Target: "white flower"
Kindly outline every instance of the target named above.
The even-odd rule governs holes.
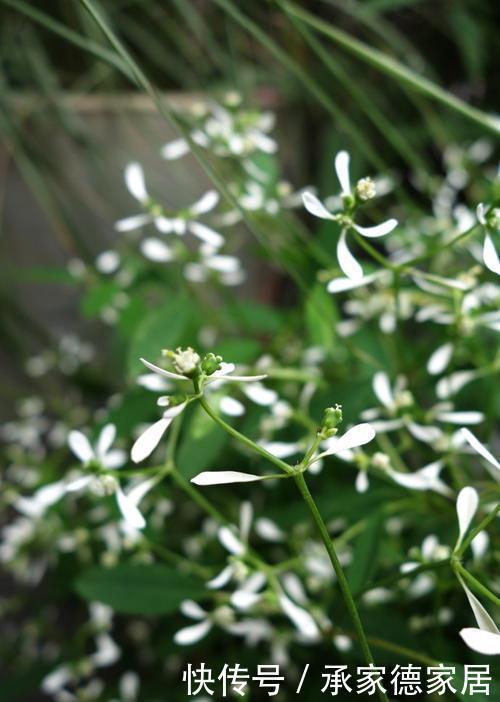
[[[224,242],[224,237],[204,224],[197,221],[198,216],[205,214],[214,209],[220,199],[217,192],[213,190],[207,191],[201,198],[191,205],[167,216],[163,210],[151,200],[146,188],[144,174],[142,167],[139,163],[133,162],[128,164],[125,170],[125,181],[130,194],[142,205],[146,212],[119,220],[115,225],[116,230],[122,232],[131,231],[152,222],[158,231],[165,234],[173,233],[180,236],[187,232],[191,233],[202,241],[216,248],[220,248]],[[154,243],[145,244],[146,255],[154,260],[170,260],[170,254],[166,248],[159,249],[157,240],[153,240]]]
[[[427,443],[437,445],[444,440],[446,436],[441,428],[432,424],[428,426],[413,420],[412,413],[408,411],[414,404],[413,396],[406,388],[406,380],[402,377],[398,377],[392,389],[389,378],[385,372],[379,371],[374,376],[372,382],[374,392],[383,408],[372,408],[361,412],[361,418],[371,421],[376,431],[385,432],[395,430],[404,427],[418,440]],[[476,411],[454,411],[452,403],[438,403],[426,411],[426,421],[431,422],[441,422],[447,424],[477,424],[484,420],[484,413]],[[383,418],[384,414],[389,415],[389,419]]]
[[[216,371],[205,379],[204,384],[208,384],[216,381],[227,382],[254,382],[262,380],[268,376],[265,375],[245,376],[232,375],[235,369],[235,364],[222,362],[220,369]],[[166,378],[178,380],[192,380],[183,373],[175,373],[164,369],[150,362],[145,359],[141,358],[141,362],[150,370]]]
[[[84,464],[94,461],[106,468],[112,469],[121,467],[126,461],[126,455],[125,451],[111,448],[116,436],[116,427],[112,424],[107,424],[102,428],[94,448],[90,443],[86,436],[80,431],[74,430],[69,433],[68,438],[68,445],[77,458]]]
[[[440,479],[439,475],[444,465],[443,461],[436,461],[412,473],[401,473],[390,468],[386,471],[396,483],[407,488],[419,491],[424,491],[431,490],[448,497],[453,494],[452,490]]]
[[[342,213],[332,214],[320,200],[310,192],[304,192],[302,196],[305,208],[313,215],[322,219],[338,221],[343,226],[337,246],[337,257],[340,268],[348,278],[357,281],[363,279],[363,271],[360,265],[351,253],[347,245],[347,232],[349,228],[353,228],[361,235],[368,238],[376,238],[384,236],[391,232],[398,225],[397,220],[390,219],[378,225],[369,227],[362,227],[353,222],[348,215]],[[345,151],[340,151],[335,158],[335,168],[342,190],[342,198],[352,198],[352,194],[349,173],[349,154]],[[373,188],[371,182],[367,188],[366,178],[357,185],[361,187],[361,194],[357,186],[358,196],[362,197],[373,193]]]
[[[242,157],[247,156],[256,151],[261,151],[265,153],[275,153],[277,149],[277,143],[267,134],[274,126],[274,115],[268,112],[259,114],[245,111],[228,110],[218,104],[212,103],[207,109],[208,113],[207,117],[198,127],[191,131],[190,137],[198,146],[212,151],[215,155],[225,157],[237,156]],[[164,145],[160,154],[167,160],[172,160],[182,157],[190,151],[189,142],[183,138],[178,138]]]

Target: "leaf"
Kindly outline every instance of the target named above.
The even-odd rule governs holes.
[[[336,308],[331,295],[326,292],[324,285],[318,284],[308,293],[305,305],[305,315],[309,341],[312,346],[319,346],[327,350],[332,350],[335,342],[335,324],[338,318]]]
[[[169,299],[163,306],[155,309],[145,317],[142,323],[138,325],[130,345],[128,355],[128,371],[132,376],[145,371],[139,359],[143,357],[154,361],[158,358],[162,348],[173,348],[180,345],[195,317],[195,313],[188,298],[182,294]]]
[[[258,340],[246,338],[230,338],[217,342],[214,352],[223,356],[226,361],[237,363],[245,363],[252,364],[262,351],[262,347]]]
[[[282,328],[282,314],[274,308],[261,303],[246,301],[237,301],[228,306],[228,312],[239,327],[250,333],[262,334],[264,333],[275,334]]]
[[[108,605],[116,611],[121,613],[143,615],[158,615],[176,611],[180,603],[185,599],[199,599],[205,595],[204,583],[161,564],[121,564],[111,568],[95,567],[85,572],[75,583],[75,590],[87,601],[98,601]]]
[[[377,560],[377,554],[381,539],[381,531],[382,521],[381,516],[379,513],[367,520],[365,528],[355,541],[352,561],[347,572],[347,576],[351,589],[356,592],[362,589],[370,580],[374,570]]]

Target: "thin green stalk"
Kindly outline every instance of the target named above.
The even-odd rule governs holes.
[[[346,577],[339,560],[331,538],[325,523],[307,486],[303,473],[297,473],[294,477],[297,486],[310,512],[318,532],[322,540],[337,578],[344,601],[354,626],[356,633],[365,661],[369,665],[374,663],[374,659],[352,594]],[[378,694],[379,699],[388,702],[386,694],[379,691]]]
[[[212,408],[201,395],[199,402],[207,414],[228,433],[251,450],[259,454],[264,458],[278,467],[287,474],[291,474],[294,470],[289,465],[266,450],[241,433],[222,419]],[[196,383],[195,383],[196,392],[200,392]]]
[[[310,512],[319,534],[324,544],[339,584],[343,598],[355,628],[362,651],[364,659],[367,664],[373,664],[374,661],[355,602],[326,526],[308,488],[302,471],[298,471],[266,451],[229,425],[216,414],[202,396],[198,398],[202,407],[213,420],[227,432],[250,449],[266,458],[293,477],[300,492]],[[380,692],[378,698],[384,702],[388,702],[387,696]],[[198,382],[194,381],[195,391],[199,392]]]
[[[367,592],[375,588],[386,587],[393,585],[402,580],[409,577],[413,577],[423,572],[431,571],[439,569],[446,565],[450,564],[449,558],[437,561],[422,564],[415,568],[409,572],[399,572],[395,574],[371,583],[370,583],[354,594],[357,599]]]
[[[434,666],[438,665],[438,662],[421,653],[400,645],[375,637],[369,636],[368,641],[372,646],[398,654],[405,660],[414,660],[428,666]]]
[[[380,51],[373,48],[354,38],[345,32],[320,19],[293,3],[286,1],[282,3],[290,12],[310,26],[365,62],[401,83],[426,96],[442,104],[495,134],[500,134],[500,121],[495,117],[469,105],[431,81],[405,66],[398,61]]]
[[[477,535],[487,527],[495,518],[497,514],[500,510],[500,501],[492,512],[491,512],[469,533],[455,553],[456,557],[461,557],[466,550]]]
[[[452,561],[452,566],[456,574],[462,577],[470,586],[474,590],[479,594],[485,597],[498,607],[500,604],[500,599],[478,580],[473,576],[457,561]]]

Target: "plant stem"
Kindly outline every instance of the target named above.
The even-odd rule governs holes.
[[[361,647],[364,659],[368,665],[374,664],[374,659],[353,597],[350,588],[336,552],[331,538],[325,523],[310,492],[302,473],[297,473],[294,477],[297,486],[310,512],[318,532],[324,544],[339,584],[342,595],[355,629],[357,637]],[[380,700],[388,701],[387,696],[379,690],[378,696]]]
[[[269,460],[293,477],[302,496],[310,512],[320,536],[324,544],[340,587],[342,595],[355,629],[362,651],[364,659],[367,664],[375,664],[353,596],[324,521],[308,488],[302,471],[295,470],[290,466],[263,449],[248,438],[233,428],[218,416],[202,396],[198,399],[203,408],[214,421],[231,435],[246,446]],[[385,693],[378,692],[379,699],[385,702],[389,702]],[[195,379],[194,383],[196,392],[200,392],[198,383]]]
[[[241,433],[222,419],[212,408],[201,395],[199,402],[207,414],[222,428],[228,433],[240,442],[278,467],[287,474],[291,474],[293,471],[292,467],[263,448]],[[196,392],[200,392],[196,381],[195,386]]]
[[[468,535],[460,546],[455,553],[456,556],[460,557],[466,550],[477,535],[479,533],[485,529],[495,518],[497,514],[500,510],[500,501],[494,510],[487,515]]]
[[[455,573],[467,581],[471,588],[488,599],[498,607],[500,604],[500,599],[478,580],[473,576],[457,561],[452,560],[452,567]]]

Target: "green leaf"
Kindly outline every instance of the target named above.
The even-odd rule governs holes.
[[[336,308],[331,296],[326,291],[324,285],[318,284],[308,293],[305,305],[305,314],[308,337],[312,346],[319,346],[327,350],[332,350],[335,342],[335,324],[338,318]]]
[[[225,361],[236,363],[252,363],[259,355],[262,351],[262,346],[256,339],[242,338],[235,338],[233,339],[225,339],[216,343],[214,352],[221,355]]]
[[[144,370],[139,360],[141,356],[153,361],[159,357],[162,348],[174,348],[182,343],[187,331],[195,317],[194,310],[186,296],[179,295],[170,299],[162,306],[154,310],[146,316],[142,323],[138,326],[130,344],[128,356],[128,366],[129,374],[133,376]]]
[[[355,592],[362,589],[370,580],[374,570],[381,538],[381,529],[383,521],[380,514],[375,514],[375,516],[367,520],[365,528],[355,541],[352,561],[347,572],[347,576],[351,589]]]
[[[111,568],[95,567],[84,573],[75,583],[75,590],[87,601],[99,601],[112,607],[116,612],[140,615],[158,615],[176,611],[180,603],[185,599],[199,599],[205,595],[204,582],[160,564],[122,564]]]
[[[279,311],[269,306],[259,303],[247,301],[237,301],[228,307],[228,312],[233,318],[239,327],[250,333],[264,333],[275,334],[282,328],[282,316]]]

